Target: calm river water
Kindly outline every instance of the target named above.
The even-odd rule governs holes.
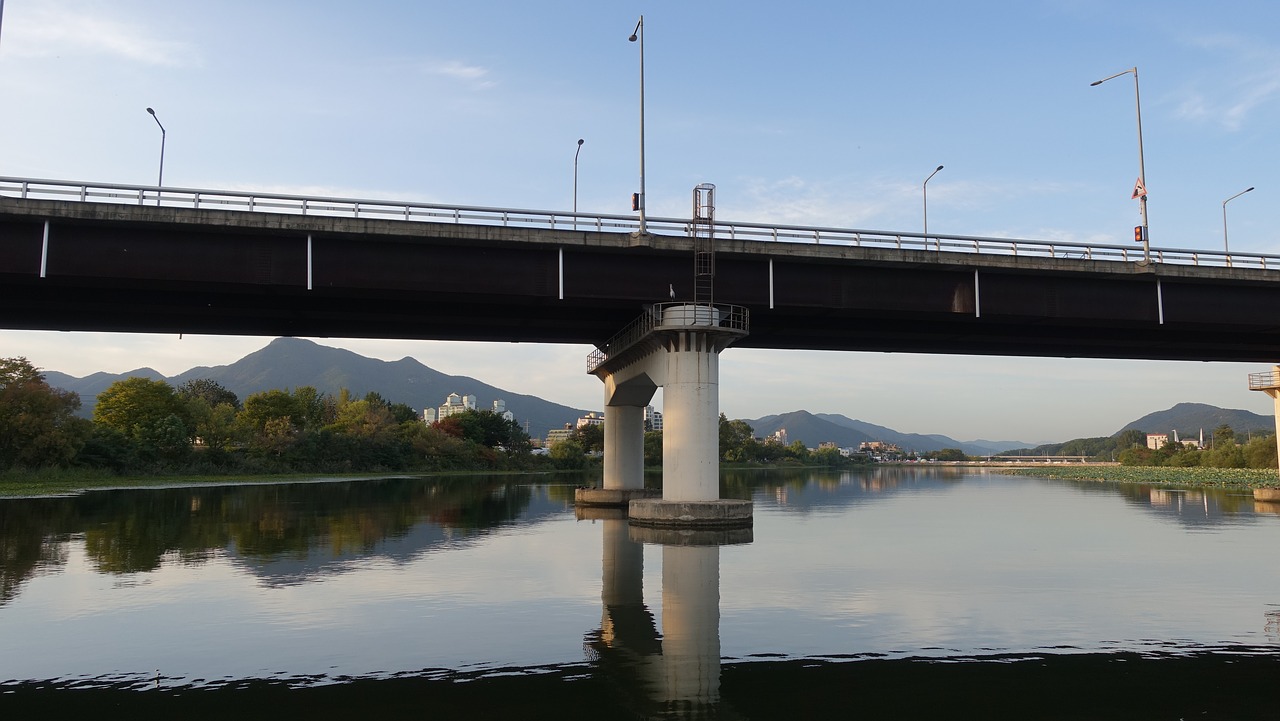
[[[1278,718],[1280,667],[1280,514],[1244,493],[1057,481],[977,470],[884,468],[861,472],[725,472],[723,495],[755,500],[753,530],[707,538],[645,533],[606,513],[575,513],[572,482],[510,476],[105,491],[69,498],[0,500],[0,716],[113,712],[179,718],[276,715],[471,718]]]

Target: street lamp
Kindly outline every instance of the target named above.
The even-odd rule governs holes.
[[[939,165],[925,180],[922,186],[923,193],[924,237],[925,249],[927,249],[928,230],[927,223],[927,183],[945,166]],[[937,244],[937,249],[940,253],[940,239]]]
[[[631,42],[639,41],[640,55],[640,160],[640,187],[635,210],[639,210],[639,235],[647,234],[645,211],[645,143],[644,116],[644,51],[643,28],[643,15],[641,15],[635,28],[627,40]]]
[[[584,143],[584,139],[579,138],[577,142],[577,148],[575,152],[574,163],[573,205],[573,211],[575,215],[574,220],[574,227],[576,230],[577,222],[577,201],[578,179],[578,158],[581,148]]]
[[[1137,122],[1139,160],[1139,172],[1138,183],[1133,196],[1139,198],[1142,230],[1142,239],[1144,250],[1144,264],[1149,263],[1150,257],[1149,231],[1147,209],[1147,193],[1145,181],[1145,170],[1143,152],[1143,136],[1142,131],[1138,72],[1136,66],[1135,67],[1091,83],[1091,87],[1128,73],[1133,74],[1135,86],[1135,98]]]
[[[157,194],[157,206],[161,201],[161,193],[160,189],[163,184],[163,172],[164,154],[166,134],[164,127],[160,122],[153,108],[147,106],[146,111],[154,118],[162,133],[162,139],[160,152],[159,169],[159,173],[157,185],[158,189]]]
[[[1231,266],[1231,260],[1229,255],[1227,225],[1227,217],[1226,206],[1228,202],[1250,191],[1254,190],[1254,187],[1250,187],[1245,190],[1238,193],[1228,198],[1222,202],[1223,216],[1224,253],[1227,253],[1227,265]]]

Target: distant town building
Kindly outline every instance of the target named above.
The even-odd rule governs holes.
[[[492,411],[506,420],[510,421],[514,421],[514,414],[510,411],[506,409],[505,401],[501,399],[498,399],[493,401]]]
[[[647,429],[654,431],[663,431],[663,414],[652,407],[654,406],[646,406],[644,413],[644,419]]]
[[[785,445],[789,445],[787,432],[785,428],[781,428],[766,439],[769,442],[775,442],[785,446]]]
[[[563,429],[553,429],[548,432],[545,446],[550,447],[559,442],[567,440],[573,435],[575,429],[570,424],[566,423]]]
[[[436,408],[428,408],[423,411],[423,420],[427,423],[434,423],[455,414],[477,409],[475,395],[461,395],[457,393],[450,393],[443,404]],[[510,420],[515,419],[505,408],[505,402],[497,399],[494,403],[494,412]]]
[[[586,426],[604,425],[604,420],[603,415],[595,412],[591,412],[586,415],[579,418],[576,423],[576,427],[579,428]]]
[[[1146,434],[1146,444],[1149,449],[1154,450],[1158,450],[1164,447],[1169,441],[1170,436],[1167,434]]]

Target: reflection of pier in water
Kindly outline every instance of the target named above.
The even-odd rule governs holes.
[[[742,719],[720,700],[719,575],[719,546],[752,542],[752,529],[683,530],[631,527],[623,510],[578,507],[579,519],[598,521],[602,528],[602,617],[600,629],[586,634],[583,648],[633,709],[645,718]],[[662,544],[662,628],[660,633],[643,598],[644,543]]]

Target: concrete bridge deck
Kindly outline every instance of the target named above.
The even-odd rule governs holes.
[[[546,214],[520,224],[506,218],[533,211],[452,212],[419,217],[434,206],[344,200],[356,208],[334,210],[326,200],[269,202],[267,197],[223,192],[238,202],[218,204],[215,192],[164,188],[163,204],[153,205],[156,188],[101,185],[120,191],[110,198],[39,199],[11,179],[0,178],[0,328],[26,329],[583,343],[602,343],[651,303],[667,300],[669,284],[683,297],[692,297],[691,241],[676,219],[649,219],[652,236],[628,234],[625,217]],[[1153,249],[1151,264],[1141,264],[1137,246],[1076,246],[1058,243],[862,231],[717,223],[716,300],[750,308],[753,331],[738,347],[1271,362],[1280,357],[1280,257]]]

